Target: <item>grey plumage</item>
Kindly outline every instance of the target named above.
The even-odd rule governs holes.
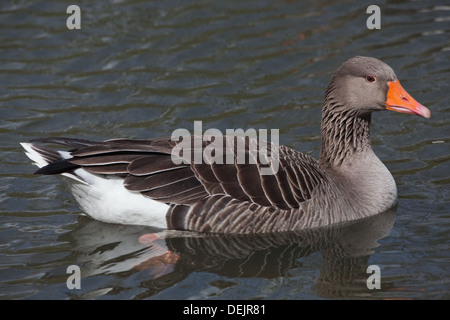
[[[334,74],[326,91],[322,114],[322,145],[319,161],[293,149],[268,143],[267,148],[276,150],[279,156],[276,175],[261,175],[261,169],[268,166],[251,152],[258,142],[246,137],[222,137],[224,146],[223,159],[232,156],[235,164],[193,163],[194,137],[184,137],[192,149],[179,156],[177,164],[173,161],[173,150],[178,143],[167,138],[157,138],[145,140],[119,139],[98,142],[66,138],[39,139],[34,142],[60,144],[71,148],[71,158],[63,160],[53,151],[38,145],[31,146],[51,163],[38,170],[39,174],[57,174],[80,168],[98,175],[115,175],[124,179],[125,188],[171,206],[166,216],[168,228],[204,232],[254,233],[295,230],[328,225],[363,218],[386,210],[395,205],[397,196],[395,183],[390,173],[373,152],[370,145],[370,125],[372,112],[386,109],[385,104],[389,81],[396,81],[396,76],[390,67],[377,59],[365,57],[355,57],[344,63]],[[238,149],[228,147],[238,139],[244,142],[246,163],[238,162]],[[201,142],[203,150],[212,142],[207,140]],[[369,75],[377,81],[365,81]]]

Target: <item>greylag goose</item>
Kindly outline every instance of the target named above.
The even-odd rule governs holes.
[[[222,233],[258,233],[288,231],[327,226],[363,218],[380,213],[394,206],[397,201],[397,189],[392,175],[372,150],[370,142],[371,113],[385,109],[430,118],[430,111],[411,97],[402,87],[391,67],[376,58],[357,56],[346,61],[335,71],[326,90],[322,113],[321,130],[321,152],[318,160],[287,147],[267,142],[266,149],[277,156],[277,161],[264,162],[251,151],[263,143],[248,137],[229,136],[213,139],[186,136],[177,140],[170,137],[144,140],[117,139],[100,142],[67,138],[43,138],[22,144],[28,156],[39,168],[35,173],[48,175],[59,174],[69,186],[84,213],[97,220],[112,223],[146,225],[167,229]],[[200,138],[200,149],[204,152],[212,141],[221,142],[225,149],[223,156],[232,162],[211,161],[193,162],[192,157],[196,144]],[[43,142],[68,146],[70,151],[60,151],[44,147]],[[191,147],[174,154],[182,141]],[[271,174],[262,174],[262,168],[272,168]],[[239,152],[244,153],[246,161],[238,161]]]

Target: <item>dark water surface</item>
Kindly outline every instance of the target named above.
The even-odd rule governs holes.
[[[1,1],[0,9],[0,299],[289,299],[348,298],[389,299],[449,299],[450,277],[449,149],[450,3],[443,1],[381,1],[381,30],[369,30],[366,26],[368,1],[115,1],[80,1],[82,30],[67,30],[67,1]],[[375,56],[391,65],[408,92],[431,111],[431,120],[390,112],[374,113],[372,135],[374,150],[393,174],[398,186],[399,200],[398,209],[348,226],[312,232],[289,233],[263,236],[197,236],[166,233],[151,241],[153,228],[105,224],[83,217],[71,195],[55,177],[31,175],[35,169],[22,151],[19,142],[38,137],[67,136],[90,139],[139,138],[167,135],[177,128],[193,129],[193,120],[202,120],[204,128],[275,128],[280,129],[280,142],[317,158],[320,145],[320,117],[323,94],[332,73],[344,60],[356,55]],[[82,274],[81,289],[67,289],[68,265],[79,265]],[[368,265],[377,265],[381,272],[381,289],[367,289]]]

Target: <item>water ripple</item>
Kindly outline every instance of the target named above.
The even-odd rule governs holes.
[[[385,238],[370,260],[383,265],[385,289],[368,295],[372,298],[448,298],[448,279],[446,272],[449,219],[448,213],[449,113],[448,100],[450,7],[436,1],[406,1],[382,4],[382,29],[367,30],[365,9],[371,2],[215,1],[154,1],[122,0],[111,2],[99,1],[82,3],[82,29],[69,31],[65,25],[67,4],[56,1],[22,1],[1,4],[0,35],[0,103],[1,112],[0,231],[0,298],[111,298],[191,297],[247,299],[253,297],[284,299],[317,298],[321,294],[314,287],[321,259],[318,252],[302,258],[303,269],[290,265],[291,276],[274,278],[235,278],[229,269],[224,275],[203,271],[187,277],[185,266],[175,270],[157,269],[162,275],[160,283],[143,269],[156,260],[144,261],[148,254],[154,254],[155,247],[144,250],[135,243],[141,229],[118,229],[114,232],[128,239],[120,243],[117,256],[99,255],[95,257],[108,258],[102,267],[82,261],[95,272],[87,281],[91,289],[75,297],[65,287],[65,267],[83,258],[100,248],[108,252],[111,241],[94,237],[94,248],[72,237],[71,230],[79,226],[78,207],[66,190],[52,177],[33,177],[33,169],[17,143],[37,137],[66,135],[94,139],[121,137],[142,138],[169,134],[179,127],[193,130],[193,120],[203,120],[204,128],[279,128],[281,142],[317,157],[320,146],[320,117],[323,94],[332,72],[346,59],[355,55],[377,56],[392,66],[408,92],[432,111],[429,120],[382,111],[373,116],[373,148],[396,178],[400,198],[397,221],[390,237]],[[81,222],[81,229],[94,227],[109,236],[111,231],[104,225],[85,226]],[[164,292],[165,281],[180,285]],[[367,293],[353,292],[354,297],[367,297]]]

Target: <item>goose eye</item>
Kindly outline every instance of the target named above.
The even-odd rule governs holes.
[[[376,78],[372,75],[367,75],[369,76],[365,76],[367,77],[365,78],[367,82],[375,82],[376,80]]]

